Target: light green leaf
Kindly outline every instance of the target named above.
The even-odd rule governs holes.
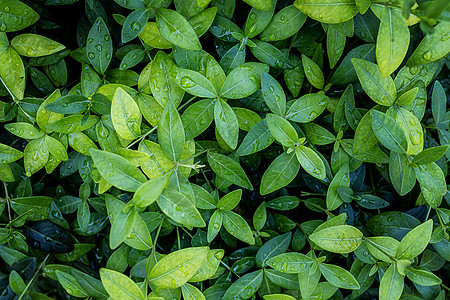
[[[150,205],[155,201],[156,201],[159,196],[162,192],[167,182],[167,176],[160,176],[150,180],[139,186],[132,198],[131,203],[139,207],[144,208]]]
[[[399,300],[403,292],[404,284],[404,278],[400,274],[397,269],[396,264],[391,264],[386,271],[383,276],[380,282],[379,295],[379,300]]]
[[[419,267],[410,267],[406,268],[406,276],[412,281],[422,286],[431,286],[438,285],[442,283],[442,279],[435,275],[429,271],[424,269],[422,269]]]
[[[198,97],[211,98],[215,98],[217,92],[215,88],[211,82],[204,76],[200,73],[192,70],[186,69],[177,68],[174,72],[174,76],[175,80],[180,87],[189,93],[193,95]]]
[[[262,120],[262,119],[258,113],[253,111],[252,110],[240,107],[233,107],[232,109],[236,115],[238,122],[239,127],[241,130],[248,131],[252,128],[259,122]]]
[[[198,37],[200,37],[208,31],[213,22],[218,10],[217,7],[211,7],[209,8],[204,10],[198,13],[189,19],[189,22],[197,34]]]
[[[147,180],[144,174],[126,159],[117,154],[101,150],[91,149],[90,154],[100,174],[108,183],[126,191],[135,192],[141,184],[146,182]]]
[[[383,78],[381,74],[379,69],[376,64],[356,58],[354,58],[351,60],[355,69],[360,82],[363,88],[366,93],[372,100],[378,104],[385,106],[389,106],[393,105],[396,99],[396,88],[393,79],[389,76]]]
[[[49,158],[49,152],[46,146],[44,137],[33,140],[27,144],[24,150],[24,166],[26,173],[28,177],[40,170],[47,162]]]
[[[243,217],[231,211],[222,211],[223,219],[223,225],[226,230],[233,236],[251,245],[253,245],[255,242],[252,232],[248,224]]]
[[[119,87],[116,90],[113,97],[111,108],[111,117],[113,125],[118,135],[124,139],[131,140],[137,138],[141,134],[141,130],[142,116],[140,112],[139,107],[135,101],[126,91]]]
[[[272,0],[271,9],[267,11],[261,10],[254,8],[252,8],[245,23],[244,28],[244,35],[248,37],[248,38],[252,38],[261,33],[266,27],[270,22],[274,13],[276,6],[276,0]]]
[[[76,297],[84,298],[89,296],[87,292],[83,289],[77,281],[75,277],[68,273],[57,270],[56,269],[55,274],[59,282],[62,286],[67,292],[69,294]]]
[[[410,40],[410,33],[405,21],[400,11],[398,10],[387,7],[383,12],[381,16],[381,21],[377,37],[376,48],[376,56],[379,69],[383,78],[387,77],[399,67],[406,55]]]
[[[427,246],[430,241],[433,228],[433,220],[428,220],[428,221],[416,227],[406,234],[401,241],[398,247],[395,258],[400,259],[410,259],[414,258],[423,252]]]
[[[393,262],[393,258],[394,258],[398,248],[400,242],[393,238],[388,236],[380,236],[376,237],[369,237],[365,239],[367,248],[374,257],[385,262],[389,263]]]
[[[269,128],[268,128],[266,119],[264,119],[251,128],[239,147],[236,152],[236,155],[241,156],[245,156],[262,150],[268,147],[273,143],[274,139],[271,133]]]
[[[327,145],[333,143],[336,139],[334,135],[333,134],[323,127],[314,123],[307,123],[303,125],[304,132],[308,141],[312,144],[317,145]]]
[[[45,138],[45,144],[51,155],[52,155],[57,159],[62,161],[66,161],[68,159],[67,150],[65,146],[58,140],[50,136],[46,135]]]
[[[414,51],[407,63],[408,66],[414,66],[427,64],[429,62],[435,61],[439,59],[448,54],[450,50],[450,39],[448,34],[450,31],[450,24],[447,22],[441,22],[435,26],[433,32],[428,34],[424,37],[419,45]]]
[[[271,294],[269,295],[265,295],[262,297],[266,300],[294,300],[297,299],[289,295],[279,294]]]
[[[412,162],[414,164],[420,165],[433,163],[434,162],[438,160],[443,156],[444,156],[450,147],[449,145],[444,145],[442,146],[438,146],[426,149],[419,153],[414,158]]]
[[[158,261],[151,271],[148,277],[150,283],[155,285],[160,288],[166,288],[171,289],[179,287],[183,285],[204,265],[208,258],[209,251],[209,247],[191,247],[172,252]]]
[[[288,232],[278,236],[271,239],[264,244],[258,251],[256,255],[256,262],[257,266],[261,267],[265,267],[267,265],[267,261],[271,258],[283,253],[287,250],[291,241],[292,236],[292,232]]]
[[[103,74],[106,72],[111,61],[113,53],[113,48],[111,36],[109,32],[108,28],[103,19],[100,16],[94,23],[89,32],[87,40],[86,49],[87,58],[97,72]]]
[[[260,61],[267,64],[272,67],[276,68],[285,69],[292,69],[293,66],[286,55],[280,50],[274,46],[269,43],[257,40],[253,40],[252,46],[250,49],[253,55]]]
[[[306,77],[311,84],[312,85],[316,88],[321,90],[324,86],[325,81],[323,73],[321,69],[313,60],[306,56],[307,55],[302,54],[302,63],[303,67]]]
[[[272,0],[244,0],[244,2],[245,2],[254,8],[258,9],[259,10],[268,11],[272,9],[273,3],[270,1]]]
[[[13,162],[23,157],[23,153],[18,150],[7,145],[5,145],[0,143],[0,162],[3,164],[5,164]]]
[[[349,168],[349,164],[344,164],[335,175],[333,179],[328,188],[326,198],[326,205],[329,210],[333,210],[339,207],[343,203],[342,199],[337,191],[338,187],[350,187]]]
[[[164,213],[175,221],[182,224],[186,226],[201,227],[205,227],[206,225],[202,217],[193,203],[183,194],[175,190],[171,189],[165,189],[161,194],[156,201],[161,209]]]
[[[217,208],[221,210],[233,210],[239,203],[241,199],[242,195],[242,191],[243,190],[239,189],[226,194],[219,200],[217,204]]]
[[[266,117],[268,127],[273,137],[285,147],[294,147],[295,144],[298,143],[298,135],[296,131],[292,125],[284,118],[277,115],[271,114],[267,114]]]
[[[17,52],[20,55],[28,57],[37,57],[49,55],[60,51],[66,48],[65,46],[57,42],[43,36],[35,34],[30,33],[26,33],[17,36],[12,39],[11,45]]]
[[[177,12],[173,10],[163,8],[159,8],[156,12],[156,21],[159,31],[164,38],[172,44],[185,49],[194,50],[201,50],[201,45],[198,39],[196,32],[185,18]]]
[[[186,141],[196,137],[205,131],[211,124],[214,119],[214,101],[210,99],[203,99],[191,105],[185,110],[181,116],[182,121],[186,136]]]
[[[346,225],[339,225],[337,226],[329,227],[313,233],[309,237],[311,241],[312,241],[320,247],[328,251],[336,253],[349,253],[356,250],[358,248],[362,241],[363,234],[356,228],[352,226]]]
[[[44,136],[44,133],[42,132],[31,124],[24,122],[16,122],[18,123],[13,123],[5,124],[5,129],[6,129],[13,134],[21,138],[26,139],[35,139]]]
[[[182,294],[185,300],[186,299],[205,300],[207,300],[206,299],[203,293],[196,287],[190,284],[186,283],[187,284],[182,285],[181,290],[182,288]]]
[[[109,295],[115,298],[131,299],[142,300],[146,299],[142,292],[136,283],[124,274],[112,270],[101,268],[100,271],[100,276],[102,283]]]
[[[0,9],[0,31],[7,32],[11,32],[18,31],[27,27],[33,24],[38,21],[39,15],[32,9],[27,5],[20,1],[14,0],[4,0]]]
[[[314,261],[311,257],[300,253],[294,252],[290,252],[288,253],[283,253],[271,258],[267,261],[267,265],[281,272],[290,274],[294,274],[302,272],[306,270],[311,266]]]
[[[121,33],[121,37],[122,43],[127,43],[137,37],[144,29],[147,23],[150,13],[150,11],[146,8],[138,8],[129,14],[124,23],[122,29]]]
[[[285,152],[280,155],[271,163],[261,179],[260,192],[263,196],[277,190],[289,184],[296,176],[300,168],[300,165],[296,156],[294,152],[288,154]]]
[[[172,101],[168,101],[165,106],[160,121],[158,125],[158,139],[165,154],[174,162],[180,159],[181,154],[184,148],[185,142],[185,134],[183,124],[179,115]]]
[[[321,158],[311,149],[303,145],[299,145],[299,146],[295,148],[295,153],[298,160],[303,169],[309,174],[314,177],[321,180],[326,177],[326,171],[325,166]]]
[[[428,190],[438,195],[445,195],[447,192],[446,182],[444,174],[441,168],[437,164],[433,162],[434,163],[419,165],[414,168],[415,173],[416,177],[420,184]]]
[[[420,122],[415,115],[404,108],[400,107],[393,106],[387,110],[387,115],[393,118],[400,126],[403,130],[405,134],[407,141],[408,145],[406,153],[410,155],[415,155],[422,151],[424,142],[424,136],[422,126]]]
[[[216,153],[208,152],[208,162],[213,172],[222,178],[232,183],[244,188],[252,190],[253,186],[242,168],[239,163],[232,159],[226,156]]]
[[[131,234],[135,221],[137,213],[135,209],[132,209],[129,213],[119,212],[115,217],[111,227],[110,234],[110,238],[109,242],[111,249],[115,249]]]
[[[286,119],[296,122],[303,123],[307,123],[312,121],[320,115],[326,108],[329,99],[327,96],[317,93],[319,94],[308,94],[301,97],[292,104],[286,114]]]
[[[262,72],[261,77],[261,88],[265,102],[269,108],[273,113],[278,115],[283,116],[286,110],[286,97],[284,92],[281,86],[272,76],[265,72]]]
[[[353,153],[357,155],[365,153],[369,149],[376,145],[378,143],[378,139],[374,132],[372,125],[372,117],[370,111],[363,116],[358,125],[355,131],[353,150]]]
[[[324,23],[328,23],[335,24],[344,22],[353,18],[358,12],[355,1],[351,0],[296,0],[294,4],[298,9],[311,18],[320,22]]]
[[[256,293],[260,286],[262,282],[263,278],[263,274],[262,270],[258,270],[250,273],[248,273],[241,277],[237,280],[231,285],[223,296],[222,300],[231,300],[236,298],[234,297],[238,297],[241,299],[248,299]]]
[[[223,220],[223,215],[221,211],[220,210],[216,210],[212,215],[209,221],[207,233],[207,240],[209,244],[216,237],[220,230],[222,226]]]
[[[23,99],[24,95],[25,87],[25,68],[22,59],[14,49],[8,46],[0,49],[0,77],[1,81],[10,92],[12,96],[19,100]],[[6,40],[6,34],[1,32],[0,33],[0,37],[4,36]]]
[[[261,41],[277,41],[286,39],[292,36],[300,30],[306,20],[306,15],[301,12],[295,5],[290,5],[283,8],[274,15],[270,22],[265,29],[260,35]]]
[[[444,90],[440,82],[436,80],[433,87],[432,100],[432,113],[436,124],[439,124],[443,119],[446,112],[447,98]]]
[[[226,78],[221,88],[220,93],[223,97],[231,99],[237,99],[241,98],[246,97],[254,93],[260,86],[261,72],[268,72],[270,67],[265,64],[253,62],[249,62],[241,65],[231,71]]]
[[[387,148],[392,151],[400,153],[406,153],[408,145],[406,137],[405,132],[402,128],[396,121],[386,114],[375,110],[371,110],[372,124],[373,130],[375,134],[382,144]]]
[[[217,272],[224,254],[224,250],[220,249],[215,249],[209,251],[208,257],[206,261],[193,277],[189,278],[189,282],[195,282],[204,281],[213,277],[216,273]]]
[[[235,149],[237,146],[239,134],[239,128],[238,121],[236,115],[231,107],[225,101],[221,99],[217,99],[215,102],[214,111],[214,117],[217,130],[224,141],[230,149]]]
[[[322,263],[318,265],[322,274],[329,283],[339,288],[354,290],[360,289],[360,285],[354,276],[350,272],[343,268],[335,265]]]
[[[97,149],[97,147],[95,143],[85,134],[81,132],[75,132],[77,133],[72,133],[67,136],[69,145],[76,151],[84,155],[88,156],[90,155],[89,151],[91,150],[89,149]]]

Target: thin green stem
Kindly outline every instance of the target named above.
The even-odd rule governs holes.
[[[198,97],[194,96],[189,99],[178,108],[178,110],[181,110],[182,109],[195,99]]]
[[[131,144],[126,147],[126,149],[129,149],[130,148],[144,139],[149,135],[156,130],[158,126],[156,126],[154,127],[150,130],[131,143]]]
[[[10,198],[8,192],[7,186],[5,181],[1,181],[3,182],[3,186],[5,191],[5,196],[6,204],[8,212],[8,217],[10,222],[12,219],[12,217],[10,203]]]
[[[18,300],[21,300],[25,294],[30,288],[35,279],[37,278],[41,270],[45,264],[50,255],[51,254],[47,254],[47,255],[45,258],[38,267],[38,268],[31,279],[28,283],[24,290],[19,297]]]
[[[428,208],[427,214],[425,220],[426,222],[428,219],[432,208],[431,207],[431,206]]]

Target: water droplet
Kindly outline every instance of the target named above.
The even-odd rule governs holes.
[[[418,69],[416,66],[414,66],[410,68],[410,72],[413,76],[414,75],[417,73]]]
[[[9,12],[10,10],[9,6],[5,6],[4,9],[4,11]]]
[[[0,24],[0,31],[6,31],[7,27],[6,23],[2,22]]]
[[[191,88],[196,86],[197,85],[190,77],[186,76],[184,76],[181,80],[181,86],[184,88]]]
[[[425,60],[430,60],[431,58],[431,53],[432,52],[428,51],[426,52],[422,55]]]
[[[275,34],[270,34],[269,36],[269,40],[274,40],[275,38]]]
[[[127,69],[128,67],[129,66],[125,63],[123,64],[122,65],[122,69]]]
[[[101,44],[97,44],[95,47],[97,51],[101,52],[102,50],[102,45]]]
[[[89,44],[93,42],[95,40],[92,38],[88,38],[87,40],[87,44]]]
[[[256,14],[255,13],[251,13],[249,16],[250,19],[253,20],[256,18]]]
[[[450,39],[450,32],[445,35],[441,37],[441,41],[445,42],[446,41],[449,39]]]
[[[93,52],[89,52],[88,55],[88,56],[90,59],[94,59],[95,58],[95,54]]]
[[[105,41],[109,41],[110,39],[110,35],[105,35],[104,38]]]
[[[137,22],[132,22],[131,25],[131,29],[134,31],[140,31],[141,29],[141,25]]]
[[[220,228],[220,224],[218,223],[214,223],[213,226],[214,229],[218,230]]]
[[[310,112],[309,116],[308,116],[310,120],[311,120],[317,117],[317,113],[313,111],[311,112]]]

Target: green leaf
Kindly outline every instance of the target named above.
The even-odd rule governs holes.
[[[241,130],[248,131],[253,127],[259,122],[263,119],[259,116],[259,114],[249,109],[238,107],[233,107],[232,109],[236,115],[238,122],[239,127]]]
[[[183,124],[181,119],[172,101],[168,101],[165,106],[160,121],[158,125],[158,139],[165,154],[173,161],[178,161],[184,148],[185,142],[185,134]]]
[[[217,99],[215,102],[214,111],[214,117],[217,130],[222,138],[229,148],[234,149],[237,147],[238,140],[239,134],[239,128],[238,121],[236,115],[231,107],[225,101],[221,99]]]
[[[319,94],[308,94],[301,97],[292,104],[286,114],[286,119],[296,122],[303,123],[307,123],[312,121],[318,117],[325,109],[327,105],[329,99],[327,96],[317,93]]]
[[[450,24],[447,22],[441,22],[435,26],[433,32],[428,34],[423,38],[421,42],[414,51],[407,63],[408,66],[414,66],[427,64],[429,62],[435,61],[441,58],[447,54],[450,50],[450,40],[448,34],[450,30]]]
[[[414,258],[423,252],[427,246],[430,241],[433,228],[433,220],[428,220],[428,221],[416,227],[406,234],[406,235],[401,241],[398,247],[395,258],[399,259],[410,259]]]
[[[40,170],[47,162],[49,158],[49,152],[45,144],[45,140],[42,136],[41,138],[33,140],[27,144],[24,150],[24,166],[26,173],[28,177]]]
[[[383,78],[381,74],[379,69],[376,64],[356,58],[354,58],[351,60],[355,69],[360,82],[363,88],[366,93],[372,100],[378,104],[385,106],[389,106],[393,105],[396,99],[396,88],[394,82],[390,76]]]
[[[46,196],[32,196],[30,197],[26,197],[14,198],[10,200],[12,209],[18,214],[23,214],[29,211],[33,212],[27,217],[28,220],[33,221],[41,221],[47,219],[49,215],[51,203],[54,199]]]
[[[329,210],[333,210],[339,207],[343,202],[343,201],[338,192],[338,188],[343,187],[350,187],[349,168],[349,164],[344,164],[335,175],[327,191],[326,198],[326,205]]]
[[[260,61],[267,64],[272,67],[276,68],[285,69],[292,69],[293,67],[287,56],[280,50],[274,46],[269,43],[257,40],[253,40],[252,46],[250,49],[253,55]]]
[[[112,102],[111,109],[111,117],[113,125],[118,135],[123,138],[131,140],[137,137],[141,134],[141,130],[142,116],[138,106],[134,99],[129,95],[126,91],[119,87],[115,91]]]
[[[126,191],[135,192],[139,188],[141,184],[147,182],[145,175],[125,158],[117,154],[101,150],[91,149],[89,152],[100,174],[108,183]]]
[[[302,64],[300,58],[298,58],[295,54],[291,53],[290,52],[289,58],[292,63],[293,67],[293,69],[287,69],[283,71],[283,74],[284,80],[288,89],[294,97],[297,97],[303,84],[304,78],[305,76]]]
[[[296,131],[292,125],[284,118],[274,114],[267,114],[266,117],[268,127],[273,137],[285,147],[294,147],[297,142],[298,144],[298,135]]]
[[[265,195],[277,190],[287,185],[292,182],[296,176],[300,168],[300,165],[298,161],[294,152],[288,154],[285,152],[280,155],[271,163],[266,171],[265,171],[261,180],[260,191],[261,195]]]
[[[131,234],[135,221],[137,213],[135,209],[132,209],[129,213],[120,212],[114,217],[114,221],[112,223],[110,234],[110,238],[109,242],[111,249],[115,249]]]
[[[445,91],[442,86],[440,82],[436,80],[433,87],[432,100],[432,113],[436,124],[439,124],[443,119],[446,112],[446,107],[447,101]]]
[[[242,195],[242,191],[243,190],[239,189],[231,192],[223,196],[217,203],[217,208],[221,210],[233,210],[239,203],[241,199]]]
[[[393,118],[400,126],[403,130],[405,134],[407,141],[408,145],[406,153],[411,155],[415,155],[422,151],[424,142],[423,130],[420,122],[415,115],[402,107],[394,107],[388,108],[387,115]]]
[[[11,32],[18,31],[27,27],[33,24],[38,21],[39,15],[32,9],[27,5],[20,1],[14,0],[6,0],[2,2],[2,6],[0,9],[0,31],[7,32]]]
[[[433,162],[434,163],[419,165],[414,168],[415,173],[416,177],[420,184],[428,190],[438,195],[445,195],[447,192],[446,182],[444,174],[441,169],[437,164]]]
[[[240,156],[244,156],[252,154],[267,148],[273,143],[274,139],[271,133],[269,128],[268,128],[266,119],[259,122],[254,126],[253,126],[245,137],[241,144],[237,150],[236,155]]]
[[[271,258],[267,260],[267,265],[281,272],[285,273],[294,274],[302,272],[308,269],[315,260],[310,257],[301,253],[293,252],[283,253]]]
[[[306,77],[311,84],[312,85],[316,88],[319,89],[323,89],[325,80],[324,77],[323,73],[320,67],[312,60],[308,57],[306,55],[302,54],[302,63],[303,67]]]
[[[303,271],[298,274],[298,280],[301,293],[302,296],[307,297],[312,297],[310,296],[314,294],[314,292],[321,288],[319,281],[322,276],[320,270],[317,263],[311,265],[311,267]]]
[[[320,145],[325,145],[333,143],[336,139],[334,135],[326,129],[323,127],[314,123],[307,123],[303,125],[304,131],[307,139],[311,144]]]
[[[434,162],[440,159],[448,150],[450,148],[449,145],[444,145],[442,146],[438,146],[430,148],[424,150],[414,157],[412,164],[420,165],[429,164]]]
[[[267,212],[265,202],[262,202],[255,211],[253,215],[253,225],[254,229],[258,231],[262,229],[265,225],[267,220]]]
[[[126,19],[123,25],[121,33],[121,37],[122,43],[127,43],[137,37],[144,29],[147,23],[150,13],[147,8],[139,8],[130,13]]]
[[[144,208],[150,205],[155,201],[156,201],[159,196],[162,192],[167,182],[167,176],[160,176],[150,180],[139,186],[132,198],[131,203],[139,207]]]
[[[369,237],[365,239],[367,248],[374,257],[385,262],[389,263],[393,262],[393,258],[394,258],[400,243],[395,239],[391,237],[385,236],[381,236],[377,237]]]
[[[5,129],[6,129],[13,134],[21,138],[26,139],[35,139],[40,138],[44,136],[44,133],[37,129],[32,125],[28,123],[22,122],[19,122],[15,123],[10,123],[5,125]]]
[[[203,99],[189,106],[184,112],[181,116],[182,121],[186,136],[186,141],[196,137],[205,131],[211,124],[214,119],[214,102],[210,99]]]
[[[101,280],[103,285],[110,296],[128,299],[144,300],[146,298],[135,282],[125,275],[121,273],[103,268],[100,268],[100,274]]]
[[[149,79],[149,85],[151,89],[152,94],[160,105],[164,107],[169,99],[175,104],[177,108],[182,99],[184,94],[184,90],[179,87],[172,75],[173,72],[176,67],[175,63],[169,57],[169,56],[162,51],[158,51],[153,60],[151,64]]]
[[[168,41],[174,45],[185,49],[194,50],[201,50],[201,45],[198,39],[196,32],[185,18],[177,12],[169,9],[159,8],[156,12],[156,21],[159,31],[164,38]]]
[[[10,163],[15,161],[23,157],[23,153],[7,145],[1,144],[0,142],[0,162],[3,164]]]
[[[209,247],[191,247],[172,252],[157,262],[152,269],[148,277],[150,283],[160,288],[166,288],[171,289],[179,287],[183,285],[204,265],[208,258],[209,251]]]
[[[291,241],[292,236],[292,232],[288,232],[278,236],[271,239],[262,246],[258,251],[256,255],[256,262],[257,266],[261,267],[265,267],[267,265],[267,261],[271,258],[283,253],[287,250]]]
[[[241,299],[248,299],[256,293],[260,286],[262,282],[263,278],[263,274],[262,270],[258,270],[250,273],[248,273],[241,277],[237,280],[231,285],[223,296],[222,300],[230,300],[236,298],[234,297],[238,297]]]
[[[65,46],[57,42],[43,36],[35,34],[30,33],[26,33],[17,36],[12,39],[11,45],[17,52],[20,55],[28,57],[37,57],[49,55],[60,51],[66,48]]]
[[[258,9],[259,10],[268,11],[272,9],[273,3],[270,1],[272,0],[244,0],[244,2],[245,2],[254,8]]]
[[[404,279],[402,275],[398,272],[396,264],[391,264],[386,271],[383,276],[380,282],[379,295],[379,300],[395,300],[400,299],[403,292],[404,284]]]
[[[441,278],[440,278],[429,271],[425,270],[426,269],[421,269],[418,267],[410,267],[406,268],[406,275],[409,279],[415,283],[422,286],[432,286],[441,284],[442,282]]]
[[[387,148],[392,151],[399,153],[406,153],[408,145],[405,133],[401,127],[396,121],[386,114],[375,110],[371,110],[372,124],[373,130],[375,134],[382,144]]]
[[[208,256],[207,260],[197,272],[194,276],[189,279],[190,282],[196,282],[203,281],[209,279],[215,275],[218,270],[219,266],[224,255],[224,250],[220,249],[216,249],[214,250],[210,250]]]
[[[207,240],[209,244],[216,237],[220,230],[222,226],[223,222],[223,215],[221,211],[220,210],[216,210],[212,215],[209,221],[207,233]]]
[[[249,96],[259,89],[260,86],[261,72],[268,72],[270,67],[265,64],[258,63],[254,62],[250,62],[241,65],[231,71],[226,78],[220,90],[220,93],[223,97],[231,99],[237,99]]]
[[[279,294],[272,294],[268,295],[264,295],[263,298],[266,300],[295,300],[295,298],[289,295]]]
[[[244,26],[244,35],[248,37],[248,38],[252,38],[256,36],[262,32],[267,26],[270,22],[274,13],[276,6],[276,1],[272,0],[271,9],[267,11],[261,10],[254,8],[251,9]]]
[[[112,59],[113,51],[113,47],[110,33],[103,19],[100,16],[94,23],[89,32],[87,40],[86,49],[87,58],[97,72],[103,74],[105,73]]]
[[[328,251],[336,253],[349,253],[356,250],[358,248],[362,241],[363,234],[356,228],[352,226],[346,225],[339,225],[337,226],[329,227],[313,233],[309,237],[311,241],[312,241],[320,247]]]
[[[182,296],[183,294],[184,299],[195,299],[202,300],[206,299],[202,292],[196,287],[190,284],[186,283],[181,287],[182,291]]]
[[[398,68],[406,55],[410,40],[410,32],[400,11],[399,10],[387,7],[381,15],[381,21],[377,37],[376,48],[376,55],[377,61],[381,75],[384,78],[388,76]]]
[[[244,219],[244,218],[237,214],[231,211],[222,211],[223,219],[223,225],[226,230],[233,236],[249,244],[253,245],[255,242],[252,232],[248,224]]]
[[[298,160],[303,169],[309,174],[314,177],[321,180],[326,177],[326,169],[324,164],[322,160],[316,152],[309,148],[300,144],[299,146],[295,148],[295,153]]]
[[[232,183],[244,188],[252,190],[253,186],[242,168],[239,163],[232,159],[226,156],[216,153],[208,152],[208,162],[213,172],[222,178]]]
[[[10,92],[12,96],[19,100],[23,99],[24,95],[25,87],[25,68],[22,59],[14,49],[6,45],[5,47],[0,48],[0,77],[1,81]],[[6,37],[5,33],[0,32],[0,37]]]
[[[286,110],[286,97],[283,90],[281,86],[272,76],[265,72],[262,72],[261,77],[261,88],[265,102],[269,108],[273,113],[278,115],[283,116]]]
[[[212,24],[217,14],[217,10],[219,10],[215,7],[211,7],[209,8],[204,10],[198,13],[191,18],[190,17],[189,22],[194,29],[198,36],[199,37],[200,37],[206,33]]]
[[[55,274],[58,280],[61,284],[63,288],[67,291],[67,293],[73,296],[82,298],[87,297],[89,296],[85,290],[84,290],[76,280],[76,278],[70,274],[57,270],[56,269]]]
[[[183,194],[175,190],[171,189],[165,189],[161,194],[156,201],[161,209],[164,213],[175,221],[182,224],[186,226],[201,227],[205,227],[206,225],[202,217],[197,209],[193,203]]]
[[[408,164],[406,156],[395,152],[391,152],[391,155],[389,165],[389,173],[391,181],[394,187],[399,194],[403,196],[404,195],[411,191],[414,186],[416,182],[416,178],[414,168]]]
[[[324,23],[328,23],[335,24],[344,22],[351,19],[356,15],[358,11],[355,2],[352,0],[322,0],[318,1],[306,0],[296,0],[294,4],[298,9],[311,18],[320,22]]]
[[[175,80],[180,87],[189,93],[193,95],[198,97],[211,98],[215,98],[217,92],[215,88],[211,82],[204,76],[201,73],[187,69],[177,68],[174,72]]]
[[[320,263],[319,267],[322,274],[329,283],[339,288],[354,290],[360,289],[360,285],[354,276],[350,272],[343,268],[335,265]]]
[[[69,94],[62,97],[53,102],[46,105],[45,109],[52,112],[63,114],[71,114],[81,112],[85,110],[91,102],[85,97],[80,95],[75,95]]]
[[[227,51],[222,57],[220,61],[220,64],[225,71],[232,70],[238,67],[243,64],[244,64],[246,55],[246,46],[241,43],[239,43],[234,46]]]
[[[216,203],[217,201],[213,198],[211,194],[203,188],[195,184],[190,183],[196,200],[195,201],[196,206],[201,209],[215,209],[216,207]]]
[[[292,36],[300,30],[306,20],[306,15],[302,13],[299,9],[293,5],[290,5],[285,7],[276,13],[273,17],[270,22],[265,29],[260,35],[261,41],[277,41],[286,39]]]

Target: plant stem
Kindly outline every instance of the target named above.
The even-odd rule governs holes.
[[[38,267],[38,268],[35,273],[31,279],[28,283],[24,290],[19,297],[18,300],[21,300],[25,294],[29,289],[34,281],[38,276],[41,269],[42,269],[50,255],[51,254],[47,254],[47,255],[45,258]]]
[[[139,138],[134,141],[129,145],[125,148],[127,149],[131,148],[133,146],[137,143],[138,143],[144,139],[154,131],[156,130],[158,126],[153,127],[151,130],[150,130],[144,134],[139,137]]]

